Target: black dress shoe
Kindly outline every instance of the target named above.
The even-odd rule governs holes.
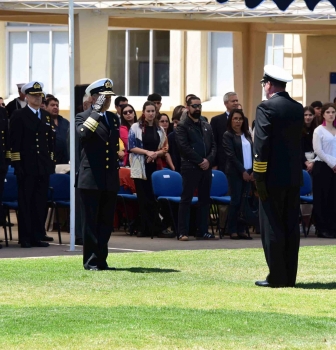
[[[108,270],[113,271],[111,270],[115,271],[117,269],[114,267],[104,266],[106,267],[98,267],[98,270],[104,271]]]
[[[53,237],[51,237],[46,235],[42,237],[41,240],[41,241],[50,242],[54,241]]]
[[[84,267],[85,270],[95,271],[99,271],[98,267],[95,265],[85,264]]]
[[[83,245],[83,239],[81,238],[75,238],[75,245]]]
[[[31,248],[31,244],[27,242],[21,242],[21,248]]]
[[[287,286],[285,285],[281,285],[271,284],[266,280],[262,281],[256,281],[255,284],[257,286],[263,287],[276,288],[283,288]]]
[[[34,247],[49,247],[49,243],[40,241],[33,241],[35,242],[31,242],[31,246]]]
[[[167,229],[164,230],[156,235],[159,238],[175,238],[176,236],[177,235],[173,232]]]

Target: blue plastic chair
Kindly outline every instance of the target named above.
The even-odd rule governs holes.
[[[230,205],[231,197],[227,195],[228,191],[228,181],[226,175],[222,171],[216,170],[212,170],[212,183],[210,192],[210,196],[213,206],[215,209],[215,214],[217,222],[217,225],[219,229],[219,237],[222,238],[222,231],[219,225],[219,212],[218,205],[226,205],[226,206]],[[223,229],[225,231],[226,222]]]
[[[313,205],[312,184],[312,182],[311,177],[307,171],[303,170],[302,169],[303,177],[303,186],[301,186],[300,191],[300,203],[302,204],[306,204]],[[310,220],[308,225],[308,229],[307,231],[304,223],[302,219],[302,212],[300,207],[300,217],[303,229],[304,235],[306,237],[308,236],[313,216],[313,206],[312,208]]]
[[[127,188],[126,190],[124,187],[125,186],[120,186],[117,196],[117,200],[119,200],[122,202],[126,216],[127,223],[130,234],[131,235],[133,235],[133,231],[131,227],[131,222],[127,208],[127,202],[129,201],[133,202],[137,202],[137,196],[134,192],[134,195],[131,190]]]
[[[5,216],[9,224],[11,223],[10,218],[10,210],[15,210],[15,211],[17,215],[18,207],[18,190],[16,174],[15,176],[14,173],[7,173],[5,180],[4,186],[4,190],[2,200],[2,204],[5,212]],[[4,225],[4,229],[6,246],[8,246],[8,242],[7,231],[6,225]],[[9,227],[9,235],[11,241],[12,239],[12,231],[11,226],[10,224]]]
[[[177,228],[177,224],[173,214],[171,203],[179,204],[181,199],[182,189],[182,176],[177,172],[169,170],[160,170],[152,173],[152,185],[154,194],[158,202],[162,201],[167,203],[168,205],[172,221],[174,225],[174,229],[178,240]],[[198,198],[193,196],[191,204],[198,204]]]
[[[52,210],[55,210],[56,222],[58,230],[59,244],[62,244],[61,235],[61,231],[59,219],[58,208],[66,208],[70,209],[70,176],[67,174],[51,174],[50,177],[49,184],[48,207],[52,208]]]

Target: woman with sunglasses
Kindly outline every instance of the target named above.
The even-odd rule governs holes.
[[[160,113],[158,117],[159,124],[164,130],[167,137],[168,135],[170,125],[170,121],[168,115],[164,113]],[[165,154],[165,158],[162,158],[162,167],[164,168],[169,167],[171,170],[175,170],[174,165],[172,161],[172,159],[169,153],[168,152]]]
[[[129,164],[128,142],[128,140],[129,130],[134,123],[137,122],[137,116],[135,111],[132,105],[128,104],[125,104],[121,106],[121,112],[120,116],[121,120],[120,133],[120,137],[124,144],[124,148],[125,148],[124,152],[125,154],[123,160],[123,166],[128,166]]]
[[[226,157],[226,161],[225,174],[227,175],[231,197],[231,201],[228,213],[228,230],[231,239],[239,240],[240,239],[253,239],[244,233],[245,228],[239,219],[239,212],[241,205],[243,192],[248,192],[250,187],[250,181],[253,181],[253,176],[252,172],[253,166],[253,146],[251,136],[249,131],[247,119],[244,115],[242,110],[238,109],[232,109],[229,115],[227,123],[227,130],[223,136],[223,145]]]

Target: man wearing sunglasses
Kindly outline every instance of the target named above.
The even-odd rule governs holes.
[[[114,101],[115,106],[116,110],[116,115],[117,115],[119,119],[119,124],[121,121],[120,117],[121,113],[121,109],[123,105],[128,104],[128,99],[126,97],[122,96],[118,96]]]
[[[200,119],[202,106],[200,98],[195,96],[188,99],[187,106],[188,112],[188,116],[178,124],[175,130],[176,136],[176,141],[181,157],[181,173],[183,180],[183,189],[179,206],[178,219],[178,228],[179,240],[184,241],[188,241],[189,233],[189,226],[190,208],[192,199],[195,189],[198,189],[198,201],[199,205],[198,220],[198,231],[196,237],[198,239],[215,239],[214,235],[208,233],[208,219],[210,196],[210,191],[212,179],[212,166],[214,162],[216,154],[216,146],[211,127],[208,123]]]

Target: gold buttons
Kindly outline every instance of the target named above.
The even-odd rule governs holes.
[[[117,147],[120,145],[116,144]]]
[[[109,142],[106,142],[106,145],[109,145]]]
[[[82,131],[84,131],[84,128],[79,129]]]
[[[38,135],[38,133],[35,134]]]
[[[36,139],[36,141],[39,141],[39,139]]]
[[[48,135],[47,131],[46,134],[47,135]]]
[[[107,165],[106,168],[109,168],[109,165]]]
[[[106,150],[106,153],[109,153],[109,150]]]
[[[36,146],[39,147],[39,145]]]
[[[4,142],[3,145],[4,146],[5,146]]]
[[[107,162],[109,159],[110,158],[106,158]]]
[[[38,150],[37,153],[40,153]]]
[[[1,132],[4,133],[4,131]]]

